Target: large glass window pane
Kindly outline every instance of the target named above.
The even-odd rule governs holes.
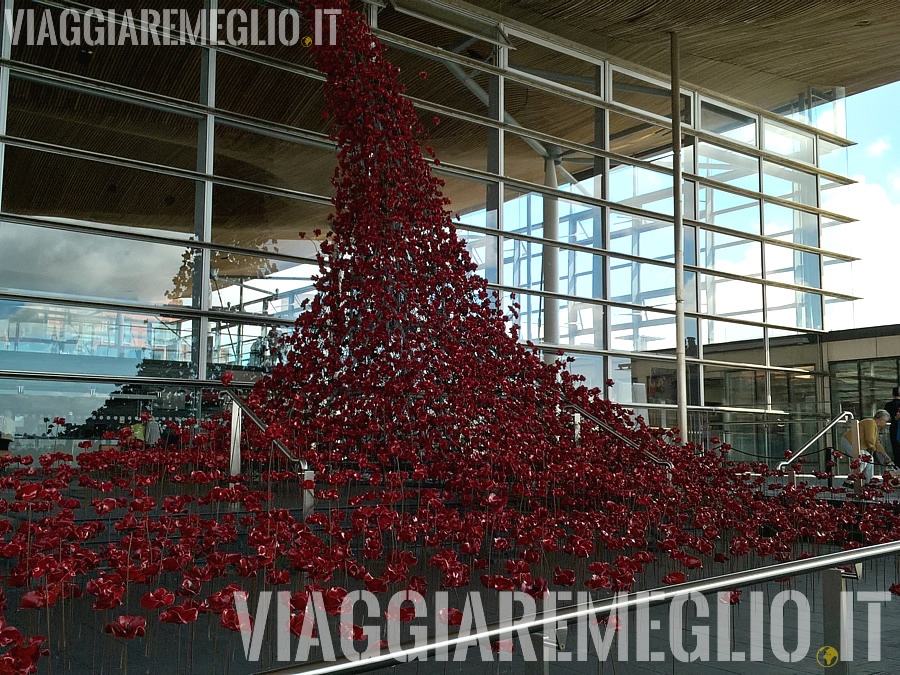
[[[587,243],[592,240],[594,231],[599,232],[594,223],[601,222],[601,208],[567,199],[536,193],[524,194],[507,189],[504,206],[503,219],[503,230],[534,236],[543,236],[544,207],[552,208],[559,221],[559,238],[574,243]]]
[[[760,234],[760,209],[759,200],[747,198],[727,191],[700,185],[698,191],[698,219],[715,225],[753,234]]]
[[[248,371],[244,376],[253,378],[252,374],[267,371],[282,360],[284,356],[284,346],[279,343],[279,339],[290,333],[290,329],[280,324],[256,324],[239,321],[211,321],[208,344],[208,361],[213,372],[229,370]]]
[[[51,294],[67,298],[117,300],[133,303],[191,306],[193,281],[192,268],[195,249],[183,246],[168,245],[4,222],[0,222],[0,287],[11,290]]]
[[[706,405],[717,407],[764,408],[767,404],[765,371],[746,370],[715,366],[704,366],[704,392]]]
[[[518,304],[518,317],[510,321],[519,327],[519,340],[537,343],[545,342],[545,309],[547,301],[557,303],[559,323],[558,327],[559,343],[582,347],[603,348],[605,344],[603,317],[604,307],[598,303],[583,301],[573,301],[549,299],[526,293],[516,293],[514,301],[508,292],[503,292],[501,300],[501,308],[508,313],[514,302]]]
[[[813,135],[787,126],[766,120],[764,124],[764,150],[789,158],[815,165],[815,139]]]
[[[275,318],[293,320],[299,315],[303,301],[316,295],[312,283],[312,276],[318,273],[318,265],[298,263],[269,258],[212,251],[210,269],[210,307],[214,309],[265,315]]]
[[[782,166],[768,161],[763,161],[764,178],[763,183],[763,192],[768,195],[816,207],[818,203],[816,175]]]
[[[497,167],[489,165],[488,158],[491,138],[499,132],[486,126],[466,121],[447,115],[435,115],[428,111],[420,111],[418,116],[428,135],[428,139],[423,142],[423,150],[428,158],[426,147],[431,147],[436,157],[442,164],[457,165],[481,171],[497,171]]]
[[[618,307],[609,307],[611,338],[610,349],[621,351],[666,353],[674,355],[677,342],[675,334],[675,318],[673,314]],[[686,336],[689,343],[697,344],[697,326],[696,319],[690,317],[686,318]]]
[[[7,145],[3,181],[3,207],[7,212],[59,220],[73,219],[114,226],[135,227],[155,235],[172,236],[181,233],[194,234],[196,181],[144,171],[15,147]]]
[[[612,74],[613,84],[612,99],[616,102],[664,117],[672,118],[671,88],[669,85],[627,74],[614,68]],[[684,123],[691,124],[691,96],[685,93],[681,93],[681,118]]]
[[[641,218],[610,210],[610,251],[670,262],[674,262],[674,227],[672,223],[658,220]],[[684,232],[684,262],[688,265],[696,265],[694,227],[686,226]]]
[[[766,236],[809,246],[818,246],[819,241],[818,230],[818,218],[816,214],[803,211],[767,202],[764,206],[764,232]]]
[[[766,295],[768,311],[767,316],[770,323],[801,328],[822,329],[822,296],[816,293],[786,289],[778,287],[768,286],[766,290]]]
[[[507,121],[514,125],[518,125],[588,146],[602,148],[604,113],[602,109],[508,79],[505,82],[505,111],[508,116]]]
[[[556,148],[551,150],[560,159],[556,165],[556,185],[561,189],[576,195],[601,198],[603,194],[602,161],[600,157],[577,151],[564,148]],[[529,138],[512,134],[506,134],[504,143],[505,153],[505,172],[508,177],[540,184],[547,184],[544,153],[549,151],[543,144]]]
[[[261,192],[216,184],[213,188],[212,238],[215,243],[273,253],[279,253],[303,257],[315,257],[317,249],[316,241],[323,235],[315,235],[315,229],[324,232],[331,228],[327,216],[335,210],[331,205],[272,195]],[[300,232],[307,236],[301,239]]]
[[[762,285],[755,283],[719,277],[709,274],[699,274],[699,292],[700,312],[720,316],[730,316],[746,320],[762,322]]]
[[[547,290],[543,275],[543,256],[548,248],[556,253],[558,269],[557,292],[568,295],[574,295],[587,298],[602,297],[602,277],[603,257],[583,251],[560,248],[506,237],[504,241],[504,284],[538,290]]]
[[[276,187],[281,187],[330,198],[335,192],[332,180],[337,162],[335,149],[293,142],[267,135],[252,133],[236,127],[221,123],[216,125],[214,166],[216,175]]]
[[[731,185],[759,192],[759,160],[754,157],[723,148],[701,140],[698,144],[697,175]]]
[[[14,74],[10,77],[8,135],[36,141],[180,168],[194,170],[197,164],[198,123],[196,118],[176,114],[67,89],[58,88],[35,81],[24,79]],[[52,181],[62,177],[47,177]]]
[[[574,357],[575,360],[567,365],[567,369],[571,372],[585,377],[583,384],[589,388],[600,388],[602,392],[605,388],[605,357],[598,355],[579,353],[574,353],[565,355]]]
[[[700,251],[699,258],[699,266],[711,269],[753,277],[760,277],[762,268],[761,247],[759,242],[715,232],[700,229],[698,238]]]
[[[763,340],[765,330],[761,327],[736,323],[723,320],[715,320],[703,319],[701,323],[701,334],[703,345],[703,355],[706,360],[761,364],[766,363]]]
[[[775,281],[819,288],[821,287],[820,264],[820,255],[813,253],[800,251],[766,243],[765,247],[766,267],[766,278]]]
[[[673,405],[677,403],[677,376],[674,362],[622,357],[610,357],[610,376],[613,381],[613,385],[608,392],[610,400],[633,407],[635,412],[649,421],[649,414],[658,415],[665,414],[646,409],[640,409],[639,404],[644,403]],[[688,397],[690,405],[699,405],[699,383],[697,367],[692,364],[688,366]],[[667,427],[676,426],[676,410],[670,410],[665,420],[655,419],[655,426]]]
[[[461,217],[456,224],[494,228],[498,227],[497,220],[498,186],[494,183],[467,179],[447,174],[437,171],[438,177],[444,184],[441,194],[450,199],[449,209]]]
[[[509,52],[508,60],[510,68],[518,70],[567,86],[600,96],[602,92],[603,80],[603,66],[579,59],[514,35],[511,39],[512,48]]]
[[[701,100],[701,128],[706,131],[718,134],[740,142],[755,145],[757,133],[757,116],[746,113],[738,112],[732,109],[703,100]]]
[[[621,302],[644,305],[651,307],[657,306],[660,302],[673,294],[674,284],[674,271],[673,267],[667,267],[650,263],[641,263],[610,257],[610,299]]]
[[[846,147],[831,142],[821,138],[818,138],[818,163],[819,167],[825,170],[842,175],[848,175],[848,151]]]
[[[325,114],[326,108],[321,81],[283,70],[270,67],[221,52],[217,56],[217,83],[225,83],[216,89],[216,106],[230,112],[313,131],[328,133],[331,127],[331,118]]]
[[[0,369],[41,372],[160,377],[192,377],[196,372],[191,360],[193,327],[191,320],[171,318],[164,315],[56,305],[49,303],[36,303],[0,300]]]
[[[469,232],[462,230],[457,230],[458,237],[464,241],[471,260],[477,267],[477,273],[489,282],[497,283],[498,279],[498,237],[491,235],[486,235],[479,232]]]
[[[643,168],[620,164],[611,170],[609,179],[610,201],[637,208],[673,216],[674,205],[671,175]],[[693,184],[685,181],[682,185],[682,213],[688,217],[693,217]]]
[[[20,39],[12,48],[12,59],[56,70],[189,101],[198,101],[200,88],[201,47],[191,45],[133,44],[129,41],[123,44],[108,44],[100,46],[70,45],[49,46],[49,40],[41,44],[28,45],[26,39]],[[55,26],[60,26],[61,9],[30,0],[17,0],[15,8],[16,15],[21,10],[40,18],[46,10],[50,12]]]

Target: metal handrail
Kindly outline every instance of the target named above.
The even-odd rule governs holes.
[[[776,470],[781,470],[785,467],[796,462],[806,451],[836,425],[845,421],[850,421],[854,419],[853,413],[849,411],[843,411],[826,426],[822,429],[795,454],[792,457],[781,462],[776,466]]]
[[[621,434],[610,426],[579,406],[570,402],[566,402],[562,409],[570,409],[574,410],[630,447],[641,452],[655,464],[666,467],[669,471],[673,471],[675,467],[671,461],[660,458],[648,450],[641,448],[639,444]]]
[[[780,578],[830,569],[851,563],[892,554],[900,554],[900,541],[890,542],[793,561],[644,591],[621,594],[613,598],[578,604],[556,612],[544,612],[511,625],[507,622],[490,624],[484,629],[465,636],[446,639],[429,638],[423,645],[413,640],[402,643],[400,649],[357,660],[343,660],[329,663],[321,662],[274,670],[264,671],[265,675],[329,675],[333,673],[358,673],[379,669],[387,662],[401,659],[408,660],[412,657],[513,633],[522,630],[532,633],[540,632],[549,624],[565,624],[581,618],[641,605],[657,605],[691,593],[707,593],[732,590],[744,586],[771,581]]]
[[[251,421],[264,433],[268,430],[268,425],[256,415],[243,399],[242,399],[231,389],[223,386],[222,390],[240,409],[245,416]],[[308,471],[308,465],[305,459],[292,455],[283,442],[277,439],[273,439],[273,443],[291,463],[300,465],[300,471]]]

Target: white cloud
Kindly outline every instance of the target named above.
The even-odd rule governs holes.
[[[880,157],[887,151],[891,149],[890,142],[880,137],[866,148],[866,154],[871,157]]]
[[[832,311],[826,315],[826,329],[833,329],[895,324],[900,323],[900,303],[885,302],[885,282],[897,264],[896,250],[891,242],[900,219],[900,205],[892,202],[886,189],[882,185],[865,183],[864,179],[859,183],[828,191],[824,195],[823,208],[855,218],[856,222],[824,228],[822,248],[851,255],[861,259],[851,264],[852,273],[847,275],[846,265],[834,266],[830,275],[827,269],[823,284],[825,288],[862,297],[851,304],[831,305]],[[847,310],[852,305],[852,318]]]

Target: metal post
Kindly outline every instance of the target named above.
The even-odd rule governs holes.
[[[558,292],[559,271],[558,266],[558,248],[544,244],[542,259],[543,290],[553,293]],[[559,320],[558,299],[545,296],[543,300],[544,304],[544,330],[543,343],[554,344],[559,344]],[[543,238],[550,241],[558,240],[559,221],[558,198],[544,194],[543,199]],[[555,160],[552,154],[544,159],[545,168],[545,186],[552,188],[558,188]],[[546,362],[551,363],[556,362],[557,356],[554,350],[544,351],[544,358]]]
[[[208,242],[212,240],[212,212],[215,123],[215,117],[212,111],[215,107],[216,95],[216,62],[217,52],[213,38],[215,27],[212,21],[209,38],[211,43],[204,46],[202,54],[200,103],[209,110],[199,121],[198,132],[197,172],[205,175],[207,179],[196,182],[195,211],[195,236],[198,241]],[[197,250],[194,258],[193,295],[194,306],[202,310],[210,310],[210,284],[211,252],[206,248]],[[207,379],[209,326],[209,320],[205,316],[193,322],[194,339],[193,352],[193,362],[197,368],[197,379]],[[218,0],[204,0],[204,9],[211,17],[218,8]]]
[[[829,569],[822,571],[823,614],[824,646],[834,648],[838,653],[838,660],[836,664],[828,667],[828,675],[849,675],[849,661],[852,657],[852,624],[846,622],[847,611],[845,590],[846,583],[841,569]]]
[[[230,454],[230,475],[235,476],[241,473],[241,461],[240,446],[242,431],[242,413],[240,407],[232,400],[231,425]]]
[[[688,437],[687,391],[685,309],[684,288],[684,233],[682,210],[682,151],[679,42],[677,32],[670,32],[671,58],[671,95],[673,159],[673,205],[674,227],[675,295],[676,319],[676,364],[678,423],[683,443]]]

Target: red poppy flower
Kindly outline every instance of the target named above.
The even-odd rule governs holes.
[[[196,621],[200,611],[194,607],[176,606],[164,611],[159,616],[159,620],[164,623],[185,624]]]
[[[116,622],[107,624],[104,628],[104,632],[110,633],[116,637],[124,639],[132,639],[136,637],[142,637],[145,635],[146,621],[143,617],[139,617],[123,615],[117,618]]]

